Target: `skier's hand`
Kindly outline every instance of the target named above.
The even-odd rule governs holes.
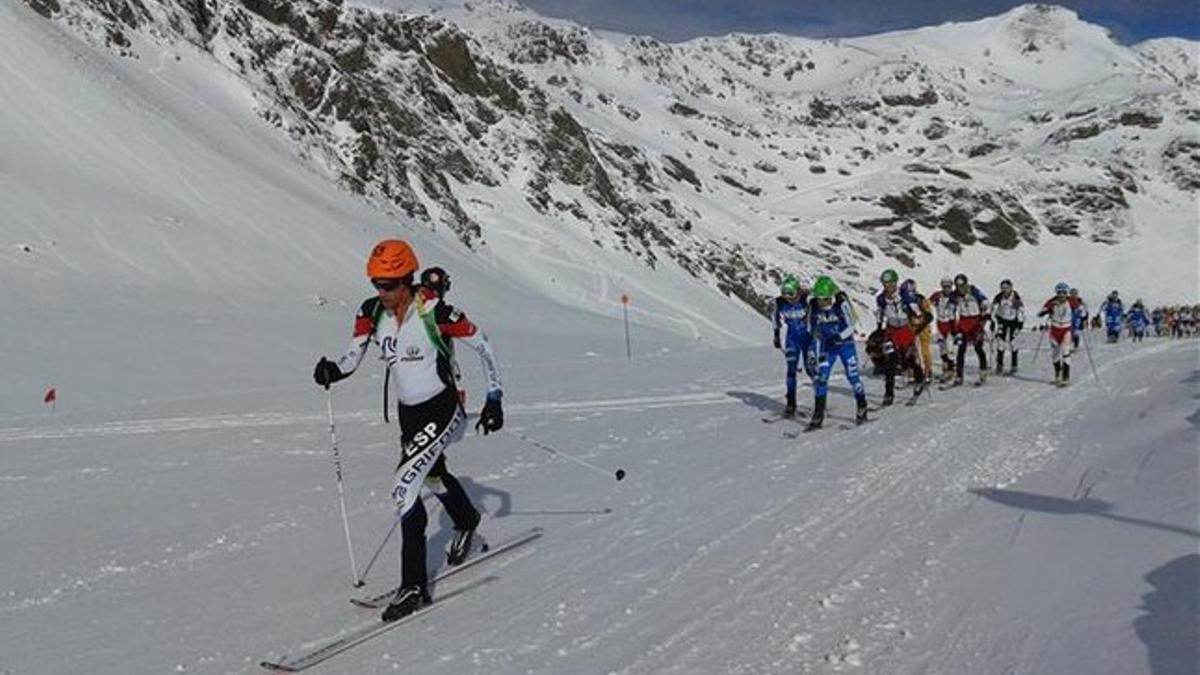
[[[317,385],[327,388],[332,384],[345,377],[336,364],[323,357],[317,362],[314,371],[314,380]]]
[[[501,395],[499,392],[490,393],[481,412],[478,422],[475,427],[477,431],[481,431],[485,436],[489,433],[501,430],[503,426],[503,413],[501,403]]]
[[[773,343],[774,348],[778,349],[782,349],[780,337],[778,334],[774,334]]]

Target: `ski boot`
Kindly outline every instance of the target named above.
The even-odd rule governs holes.
[[[868,414],[868,405],[865,396],[861,398],[857,399],[857,406],[855,422],[858,426],[868,421],[867,412]]]
[[[1004,371],[1003,364],[1003,351],[996,351],[996,362],[995,373],[998,375],[1002,375]]]
[[[784,418],[791,419],[795,417],[796,413],[796,397],[794,392],[787,394],[787,398],[785,408],[782,414]]]
[[[1069,364],[1063,362],[1062,367],[1062,375],[1061,379],[1058,384],[1059,388],[1069,386],[1069,377],[1070,371]]]
[[[432,600],[428,592],[424,587],[416,586],[409,586],[400,589],[389,605],[383,612],[381,617],[383,621],[388,622],[395,621],[416,611],[426,605],[431,604]]]
[[[816,397],[815,399],[813,412],[805,431],[814,431],[821,428],[823,424],[823,420],[826,406],[826,397]]]
[[[455,566],[464,562],[470,553],[474,532],[474,528],[463,530],[456,530],[452,538],[446,554],[447,566]]]

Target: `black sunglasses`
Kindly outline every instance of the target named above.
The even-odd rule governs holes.
[[[378,290],[388,292],[393,291],[404,285],[404,279],[372,279],[371,284]]]

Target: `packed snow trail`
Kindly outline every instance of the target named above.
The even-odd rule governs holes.
[[[591,462],[629,470],[620,484],[554,458],[509,434],[471,438],[451,450],[448,459],[486,515],[482,531],[497,539],[535,525],[547,530],[535,553],[487,569],[498,580],[421,619],[315,668],[313,672],[536,672],[696,673],[783,672],[953,673],[1070,672],[1069,663],[1087,663],[1089,673],[1153,673],[1150,663],[1175,663],[1187,656],[1159,636],[1172,625],[1146,581],[1155,570],[1176,570],[1196,548],[1197,341],[1151,341],[1141,345],[1093,345],[1103,388],[1083,369],[1066,391],[1048,386],[1049,365],[1026,366],[1025,379],[1006,378],[881,411],[869,426],[843,431],[830,428],[789,441],[759,419],[780,408],[782,358],[768,348],[540,367],[539,398],[513,396],[510,427]],[[0,566],[0,673],[256,672],[258,661],[364,620],[352,606],[318,394],[305,389],[283,397],[296,413],[292,423],[254,411],[198,418],[241,422],[184,429],[168,422],[140,433],[67,435],[35,432],[0,443],[0,507],[6,550]],[[387,528],[394,430],[351,413],[338,425],[356,548],[371,550]],[[438,565],[449,536],[449,519],[435,511],[430,526],[430,560]],[[370,382],[339,392],[350,411],[366,411],[378,393]],[[1036,508],[1056,499],[1105,506],[1095,513],[1063,515]],[[394,584],[395,560],[372,571],[367,592]],[[854,402],[836,380],[829,413],[851,414]],[[875,401],[882,383],[868,380]]]

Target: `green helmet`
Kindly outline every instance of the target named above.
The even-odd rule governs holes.
[[[827,276],[820,276],[815,282],[813,288],[813,296],[819,299],[830,299],[834,298],[838,291],[837,287],[834,281]]]
[[[899,279],[898,274],[895,270],[890,268],[884,270],[881,275],[880,279],[882,283],[897,283]]]
[[[781,295],[789,297],[799,295],[801,284],[798,278],[793,275],[787,275],[784,279],[781,285]]]

